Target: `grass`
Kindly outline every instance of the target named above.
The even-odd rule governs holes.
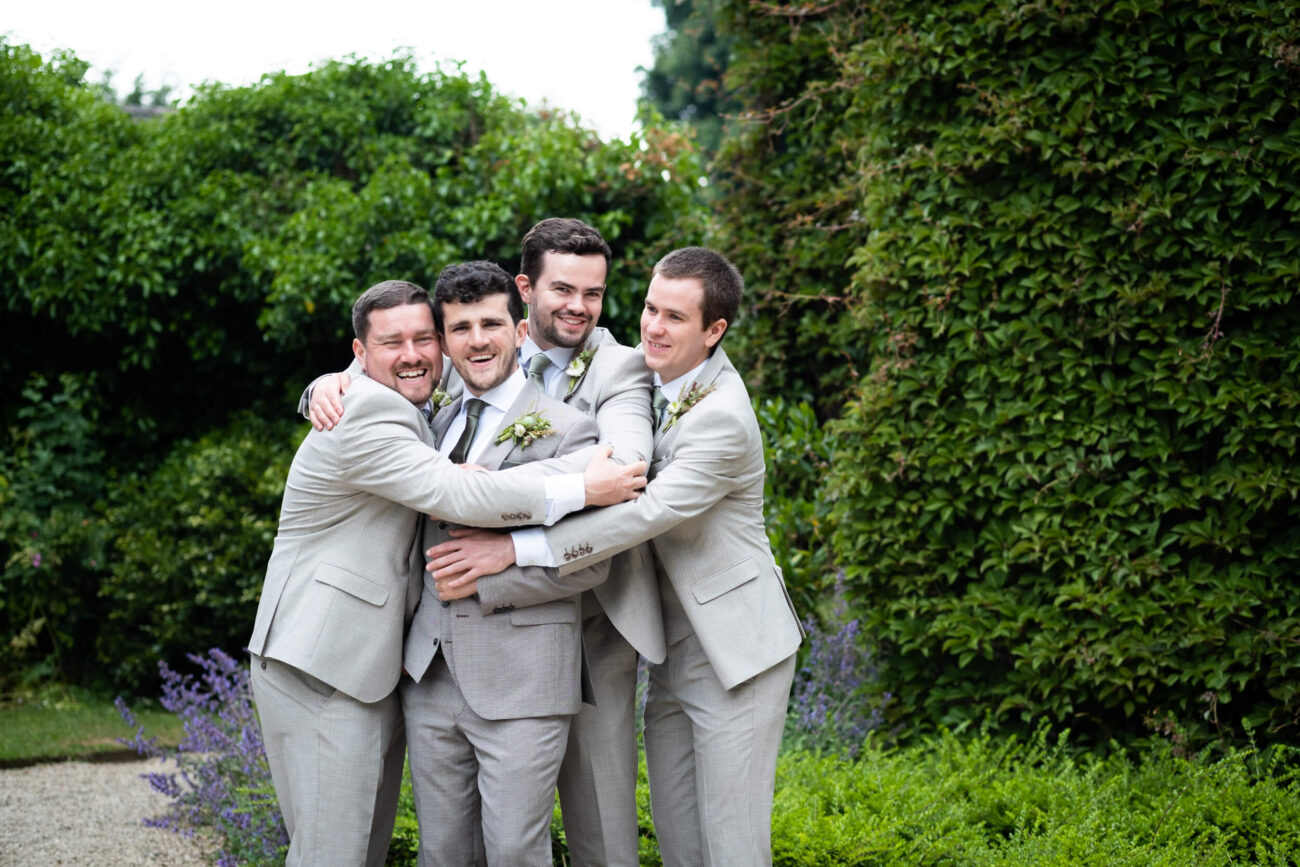
[[[122,721],[110,697],[97,696],[74,687],[56,687],[35,693],[0,697],[0,766],[17,766],[34,762],[73,758],[90,758],[124,752],[128,749],[116,739],[134,734]],[[162,709],[156,701],[133,700],[129,703],[148,734],[156,736],[161,744],[175,746],[183,735],[181,719]]]

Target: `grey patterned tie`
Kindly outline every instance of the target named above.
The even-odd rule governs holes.
[[[657,432],[660,429],[664,421],[664,415],[669,403],[660,386],[656,385],[653,389],[652,394],[652,409],[654,428]]]
[[[552,364],[550,358],[544,353],[539,352],[532,357],[529,362],[528,376],[528,380],[536,385],[538,389],[545,393],[547,392],[544,377],[544,373]]]
[[[466,405],[466,420],[463,432],[449,456],[451,461],[458,464],[463,463],[474,438],[480,414],[485,405],[485,401],[475,398],[469,400]]]

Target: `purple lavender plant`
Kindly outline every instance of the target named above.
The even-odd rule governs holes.
[[[796,676],[792,692],[792,724],[795,740],[809,747],[846,752],[855,757],[867,734],[884,723],[884,711],[891,698],[888,692],[874,696],[871,689],[877,679],[877,669],[861,635],[859,619],[850,617],[844,591],[844,573],[839,569],[836,576],[831,614],[820,628],[810,615],[802,622],[810,640],[806,657]]]
[[[222,840],[218,866],[283,864],[288,840],[274,794],[259,727],[254,712],[246,667],[224,652],[214,648],[205,656],[191,653],[188,658],[202,669],[201,677],[176,673],[163,661],[159,665],[163,681],[162,706],[182,719],[185,733],[173,757],[145,733],[121,697],[114,701],[126,724],[136,730],[133,738],[120,740],[142,755],[174,760],[179,772],[160,771],[142,775],[154,789],[173,799],[166,815],[144,819],[144,824],[190,835],[200,826],[213,827]]]

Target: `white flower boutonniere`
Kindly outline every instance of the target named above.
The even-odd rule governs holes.
[[[538,439],[555,433],[542,411],[526,414],[509,424],[503,429],[495,440],[498,445],[512,439],[521,448],[526,448]]]
[[[669,404],[667,420],[663,428],[665,432],[673,426],[678,419],[709,394],[716,390],[716,385],[711,385],[706,388],[701,386],[699,382],[692,382],[690,386],[680,395],[678,400]]]
[[[443,390],[439,387],[435,387],[430,398],[430,405],[431,409],[429,418],[432,420],[442,408],[446,407],[452,402],[452,398]]]
[[[571,394],[587,370],[599,346],[586,347],[574,355],[570,362],[565,369],[565,373],[569,378],[567,394]]]

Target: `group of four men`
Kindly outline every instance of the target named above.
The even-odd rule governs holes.
[[[571,860],[575,865],[638,865],[636,688],[638,653],[650,663],[644,735],[656,836],[665,865],[770,864],[770,823],[775,765],[801,631],[762,524],[764,449],[745,385],[719,344],[738,311],[744,282],[730,261],[698,246],[673,251],[656,265],[641,314],[641,351],[624,347],[598,327],[611,253],[597,230],[575,219],[547,219],[526,234],[517,278],[486,261],[447,266],[431,300],[415,285],[392,280],[367,289],[353,309],[355,362],[347,374],[317,380],[302,402],[314,425],[291,466],[277,535],[250,645],[254,694],[294,864],[383,864],[391,834],[404,754],[409,749],[423,864],[550,865],[549,824],[557,784]],[[443,352],[456,370],[441,388]]]

